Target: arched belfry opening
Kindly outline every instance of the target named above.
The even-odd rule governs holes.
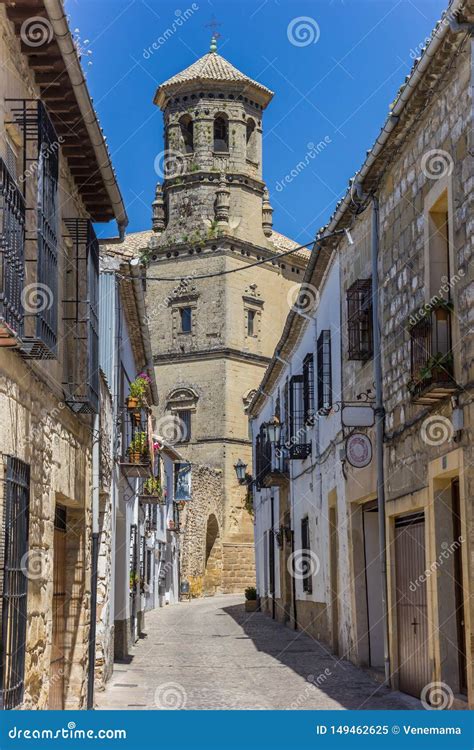
[[[184,153],[194,153],[194,130],[193,121],[190,115],[184,115],[180,118],[179,122]]]
[[[218,522],[215,515],[211,514],[207,520],[205,541],[204,560],[205,564],[203,592],[205,596],[211,596],[215,594],[220,590],[222,582],[222,547]]]
[[[214,152],[228,152],[229,148],[229,137],[228,118],[223,114],[218,114],[214,120],[214,141],[213,148]]]
[[[252,118],[248,118],[246,125],[246,153],[247,159],[253,162],[257,162],[257,140],[256,123]]]

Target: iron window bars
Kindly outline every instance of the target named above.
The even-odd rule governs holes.
[[[64,385],[66,395],[64,400],[75,412],[88,413],[97,413],[99,402],[99,355],[98,322],[99,245],[90,219],[74,218],[64,221],[73,245],[71,257],[67,267],[65,284],[66,296],[63,302],[63,317],[66,346],[65,356],[66,378]]]
[[[314,420],[315,413],[314,408],[314,364],[313,353],[308,353],[303,360],[303,390],[304,412],[304,418],[305,424],[311,424]]]
[[[5,494],[4,519],[0,551],[3,574],[0,578],[1,635],[0,674],[0,709],[13,709],[21,703],[23,698],[26,643],[27,611],[27,578],[25,574],[25,556],[28,551],[30,476],[30,467],[20,460],[11,456],[5,458]]]
[[[301,537],[302,541],[301,545],[302,549],[301,565],[303,576],[302,581],[303,587],[303,591],[312,594],[312,574],[310,538],[309,527],[309,520],[307,516],[301,520]]]
[[[317,364],[318,386],[318,412],[331,409],[332,403],[332,379],[331,356],[331,331],[329,329],[321,331],[317,341]]]
[[[23,314],[21,301],[24,279],[25,223],[26,212],[24,199],[16,183],[3,160],[0,158],[0,338],[12,338],[14,343],[22,338],[23,330]]]
[[[438,383],[448,385],[454,383],[454,377],[452,347],[452,323],[450,310],[445,306],[439,306],[431,311],[410,329],[412,392],[416,396],[428,387]]]
[[[307,427],[305,419],[304,392],[304,375],[300,374],[291,377],[289,384],[289,398],[290,402],[289,407],[289,458],[292,460],[302,460],[308,457],[311,453],[311,442],[307,442]]]
[[[371,279],[358,279],[347,291],[348,337],[349,341],[348,356],[349,359],[366,361],[372,357],[373,353],[372,330],[372,283]]]
[[[25,358],[50,359],[57,357],[58,291],[58,213],[59,139],[43,103],[39,100],[24,99],[18,100],[9,100],[14,124],[22,131],[22,174],[20,178],[27,210],[37,218],[26,222],[27,228],[25,239],[26,286],[24,290],[23,308],[24,326],[21,349]]]

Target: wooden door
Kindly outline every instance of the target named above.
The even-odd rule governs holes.
[[[52,642],[49,699],[48,705],[51,710],[64,710],[65,659],[64,655],[65,645],[65,617],[66,595],[66,535],[65,508],[57,508],[54,533],[53,587],[52,626]]]
[[[402,517],[396,520],[395,529],[396,595],[397,602],[396,606],[398,634],[398,669],[400,690],[419,698],[422,690],[430,681],[428,654],[428,635],[425,546],[425,530],[424,513]]]

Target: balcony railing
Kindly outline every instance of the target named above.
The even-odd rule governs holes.
[[[128,477],[147,479],[153,475],[153,444],[149,421],[149,409],[138,406],[135,410],[124,408],[122,422],[122,450],[120,460],[121,471]]]
[[[433,404],[458,390],[454,378],[452,348],[452,324],[450,306],[449,302],[443,302],[429,311],[410,330],[411,344],[411,380],[409,386],[414,401],[421,404]]]
[[[18,344],[23,332],[23,315],[21,295],[23,290],[24,278],[25,213],[25,201],[20,191],[4,163],[0,158],[0,346],[14,346]]]
[[[256,448],[256,477],[257,485],[261,487],[281,486],[287,483],[289,478],[288,469],[288,452],[284,445],[277,446],[273,445],[266,437],[265,430],[262,429],[258,438]]]
[[[64,220],[72,246],[68,260],[68,272],[66,276],[63,309],[64,334],[66,343],[66,368],[64,388],[65,392],[65,401],[75,412],[90,413],[97,413],[99,399],[98,324],[99,244],[90,220],[78,218]]]
[[[23,309],[23,329],[21,347],[22,354],[27,358],[42,359],[57,358],[58,314],[58,198],[59,160],[60,141],[43,103],[39,100],[7,100],[13,118],[9,122],[15,124],[22,131],[22,186],[29,218],[26,223],[25,248],[25,286],[22,299]]]

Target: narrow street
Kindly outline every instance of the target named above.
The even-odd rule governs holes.
[[[363,671],[346,661],[339,661],[322,646],[304,633],[292,631],[260,613],[245,613],[241,596],[228,595],[191,601],[152,611],[146,614],[146,636],[136,645],[129,664],[116,663],[113,675],[105,691],[97,694],[97,709],[406,709],[419,708],[418,701],[388,690],[377,684]]]

